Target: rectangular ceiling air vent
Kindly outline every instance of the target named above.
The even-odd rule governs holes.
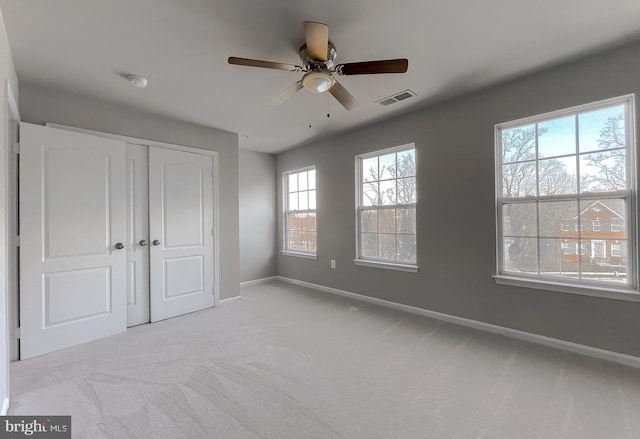
[[[394,103],[399,102],[417,95],[414,92],[408,89],[403,91],[402,91],[393,95],[382,99],[375,102],[385,106],[387,106]]]

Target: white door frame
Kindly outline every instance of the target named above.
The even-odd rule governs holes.
[[[221,236],[219,225],[219,165],[218,152],[200,148],[178,145],[134,137],[102,132],[93,130],[52,123],[47,123],[44,125],[54,128],[63,129],[80,133],[89,134],[124,141],[130,143],[183,151],[211,156],[213,161],[213,200],[214,242],[214,307],[219,305],[220,297],[220,285],[219,266],[220,256],[219,241],[218,237]]]
[[[14,149],[11,125],[19,123],[20,119],[17,103],[8,79],[4,80],[4,97],[3,101],[5,137],[3,143],[0,175],[2,176],[3,196],[1,210],[3,218],[4,230],[2,254],[4,261],[0,266],[0,319],[3,323],[3,327],[0,331],[0,335],[3,339],[0,345],[3,350],[0,359],[4,373],[0,378],[3,382],[6,395],[0,395],[0,415],[6,415],[9,408],[10,383],[9,376],[9,361],[18,359],[18,342],[17,338],[18,316],[18,296],[17,265],[18,251],[16,238],[17,224],[17,175],[15,163],[17,151]]]

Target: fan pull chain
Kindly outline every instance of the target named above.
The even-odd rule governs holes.
[[[310,96],[307,100],[307,106],[308,124],[309,128],[312,128],[311,119],[311,101]]]
[[[327,110],[327,118],[330,118],[330,100],[328,96],[330,94],[326,93]]]

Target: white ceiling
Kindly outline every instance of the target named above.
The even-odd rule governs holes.
[[[319,136],[334,133],[447,97],[459,94],[554,63],[640,36],[640,2],[636,0],[447,0],[95,0],[0,0],[20,82],[40,84],[135,107],[152,113],[239,133],[240,147],[265,152],[279,152]],[[303,90],[279,107],[268,106],[270,100],[303,76],[299,73],[227,65],[228,55],[299,64],[298,49],[304,43],[302,23],[305,19],[329,24],[329,37],[338,50],[337,63],[406,57],[410,60],[407,74],[338,77],[341,83],[362,103],[359,107],[347,113],[329,94],[315,95]],[[409,100],[384,107],[374,102],[408,88],[418,94]],[[149,78],[148,89],[133,88],[122,75],[134,73]]]

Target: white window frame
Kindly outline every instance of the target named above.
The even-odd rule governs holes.
[[[301,168],[282,172],[282,184],[283,228],[282,247],[281,254],[288,256],[310,259],[317,259],[318,232],[317,221],[317,171],[314,165]],[[310,170],[316,171],[315,192],[316,190],[316,209],[296,210],[289,211],[289,175],[312,171]],[[316,215],[316,251],[307,251],[289,248],[289,213],[295,213],[293,212],[302,214],[307,213],[312,213]]]
[[[622,96],[508,122],[494,125],[495,150],[494,152],[495,162],[496,242],[496,273],[493,277],[496,283],[507,285],[622,300],[640,302],[640,294],[638,290],[638,249],[636,232],[638,223],[637,206],[636,144],[635,129],[636,124],[634,94]],[[590,282],[586,280],[558,279],[537,275],[528,275],[503,271],[502,266],[504,252],[502,241],[502,206],[506,198],[502,196],[502,175],[501,134],[502,130],[572,115],[618,104],[626,104],[625,125],[627,132],[626,158],[628,189],[608,193],[604,198],[622,198],[626,201],[627,217],[624,226],[627,232],[628,253],[627,257],[628,271],[628,283],[624,285],[597,282]],[[603,195],[596,193],[579,193],[574,195],[562,196],[535,196],[519,197],[518,201],[534,201],[551,199],[564,200],[577,200],[602,199]],[[580,253],[584,253],[584,243],[582,243]],[[582,222],[579,230],[584,231]]]
[[[385,260],[369,258],[361,256],[361,213],[363,209],[362,176],[362,161],[369,158],[410,150],[414,150],[414,157],[416,169],[416,174],[415,178],[417,179],[418,165],[417,151],[414,143],[407,144],[359,155],[355,157],[356,197],[355,203],[356,235],[356,257],[353,261],[356,265],[375,268],[380,268],[408,272],[418,272],[417,258],[418,246],[416,241],[416,264],[401,261]],[[416,239],[417,241],[417,204],[419,195],[416,190],[416,203],[406,204],[399,204],[379,206],[381,208],[412,208],[416,209]]]

